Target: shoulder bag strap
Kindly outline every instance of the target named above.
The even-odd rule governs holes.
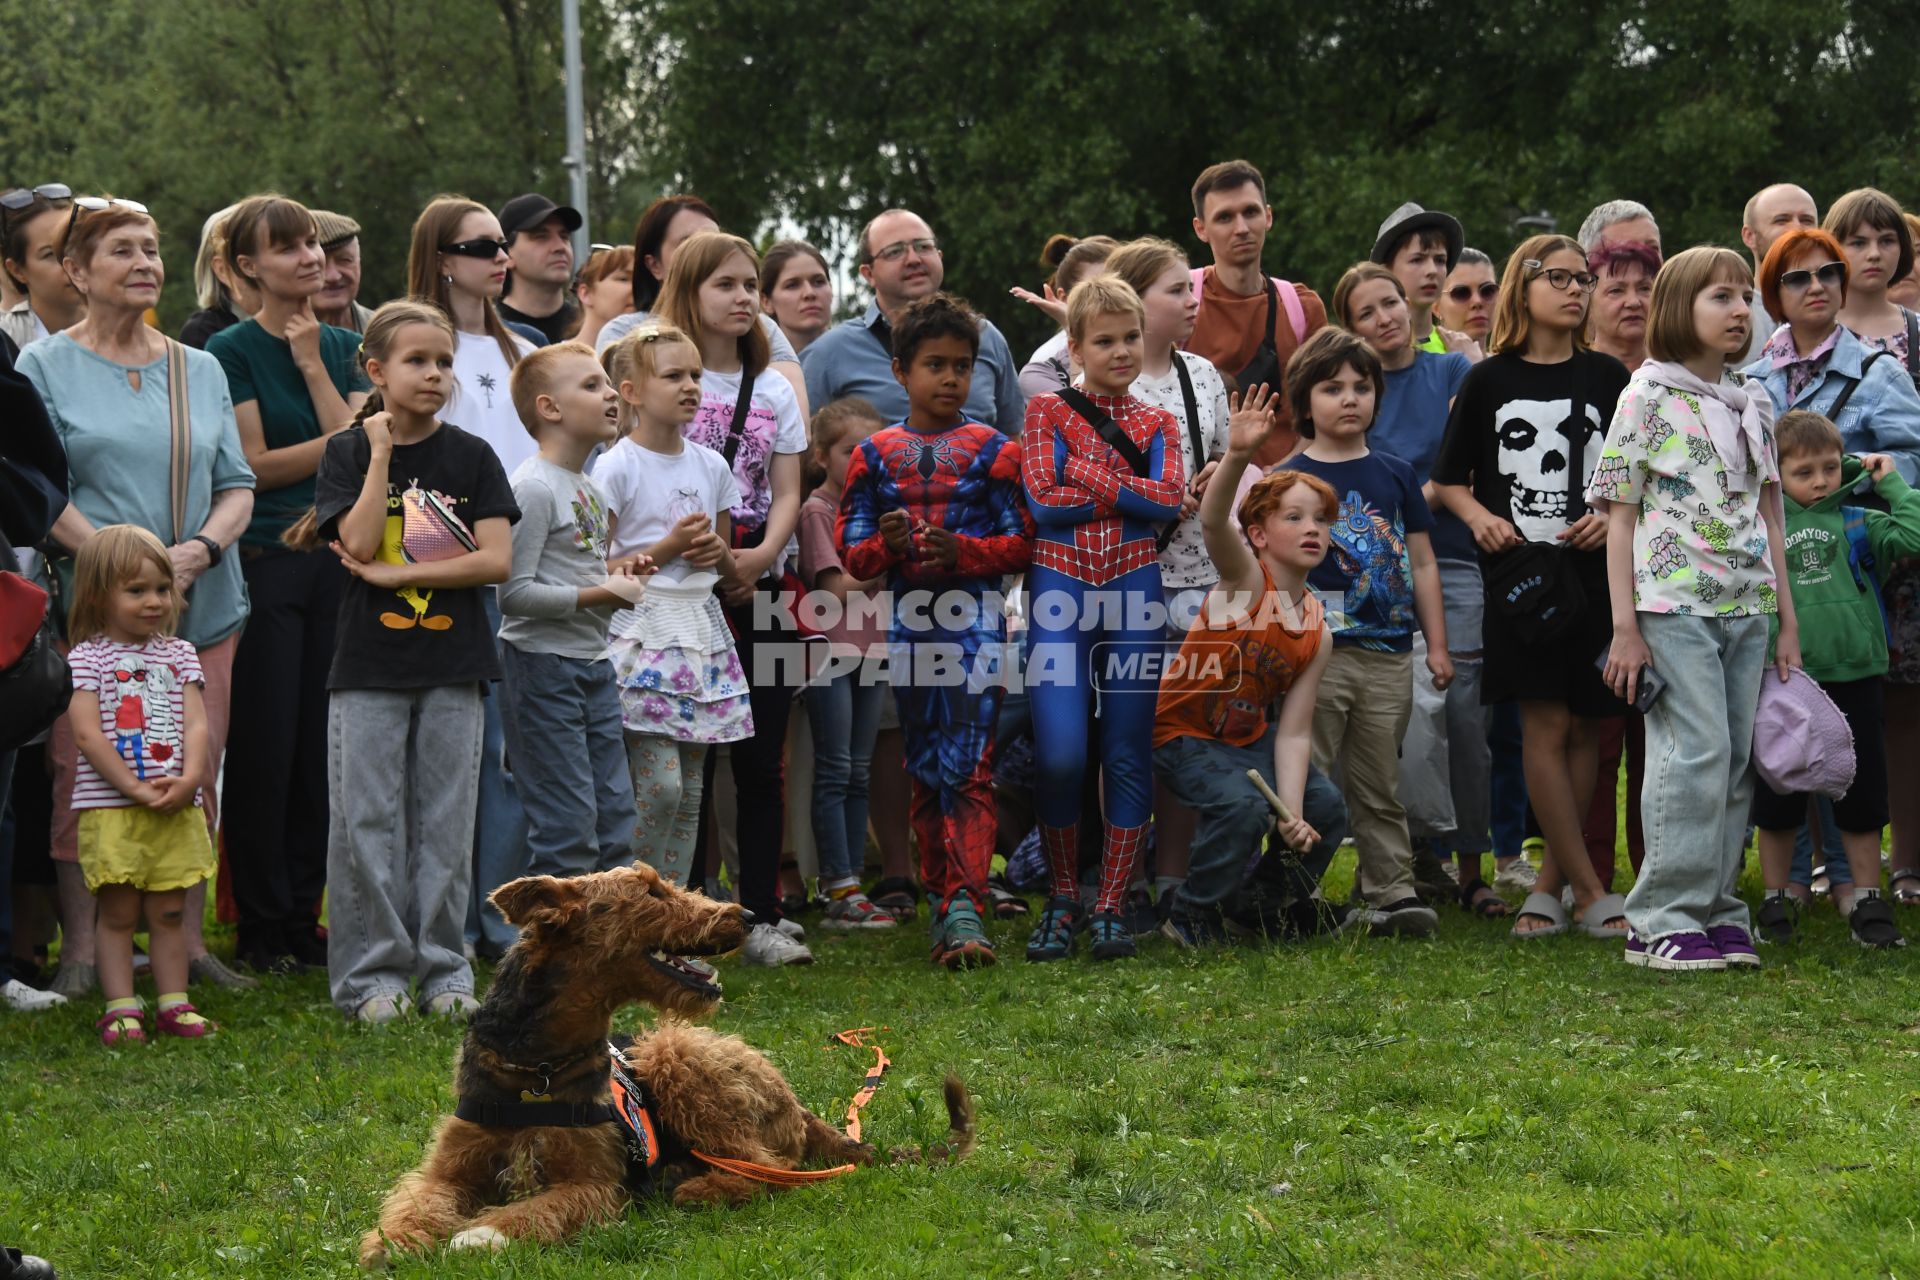
[[[1277,361],[1277,344],[1275,333],[1277,322],[1279,291],[1278,282],[1270,277],[1267,282],[1267,294],[1268,304],[1265,328],[1263,334],[1261,346],[1274,352]]]
[[[1192,464],[1196,475],[1208,460],[1204,440],[1199,424],[1197,400],[1190,372],[1181,353],[1176,349],[1172,361],[1181,389],[1187,429],[1194,460]]]
[[[185,347],[173,338],[166,338],[169,409],[171,433],[170,466],[169,470],[172,523],[171,545],[179,545],[187,535],[185,521],[191,471],[191,426],[187,379]]]
[[[1576,350],[1572,358],[1568,445],[1567,486],[1564,516],[1570,523],[1583,517],[1588,509],[1584,497],[1585,478],[1582,473],[1588,435],[1591,429],[1584,412],[1585,404],[1582,371],[1584,351]],[[1573,433],[1577,429],[1580,438],[1575,441]]]
[[[730,423],[728,435],[721,451],[726,464],[731,469],[743,435],[745,422],[750,406],[754,382],[754,376],[744,359],[745,344],[743,339],[743,357],[740,390]]]
[[[1304,341],[1306,336],[1306,322],[1304,308],[1296,285],[1275,277],[1272,282],[1277,292],[1284,301],[1295,337],[1296,344]],[[1270,316],[1268,328],[1272,328],[1272,317]]]
[[[1823,414],[1837,425],[1839,417],[1863,381],[1867,372],[1876,361],[1892,353],[1880,348],[1871,354],[1862,362],[1860,376],[1850,381],[1848,385],[1834,402]]]
[[[1903,307],[1902,310],[1905,323],[1907,344],[1906,363],[1909,374],[1920,380],[1920,317],[1914,312]]]
[[[1059,392],[1061,399],[1087,422],[1106,443],[1122,456],[1137,475],[1143,478],[1149,476],[1150,466],[1146,455],[1135,442],[1125,435],[1109,415],[1103,412],[1077,388],[1067,387]]]

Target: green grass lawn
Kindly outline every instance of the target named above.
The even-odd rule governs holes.
[[[878,1167],[736,1210],[687,1212],[652,1203],[568,1246],[403,1261],[401,1276],[1148,1276],[1152,1275],[1778,1277],[1920,1275],[1919,1031],[1911,954],[1863,955],[1825,907],[1790,954],[1769,954],[1764,972],[1668,976],[1625,967],[1616,945],[1569,937],[1524,945],[1452,908],[1431,943],[1356,939],[1188,954],[1155,940],[1131,963],[1029,966],[1018,955],[1028,926],[995,927],[1005,960],[993,970],[951,976],[928,967],[917,925],[886,938],[815,935],[813,968],[764,972],[727,962],[728,998],[714,1021],[769,1053],[813,1108],[838,1120],[871,1055],[824,1044],[835,1029],[879,1024],[895,1069],[866,1112],[867,1136],[882,1146],[941,1137],[940,1075],[957,1069],[978,1096],[980,1149],[957,1167]],[[356,1244],[389,1184],[419,1158],[436,1118],[449,1108],[454,1026],[416,1021],[381,1030],[344,1025],[316,975],[203,999],[221,1037],[109,1053],[91,1035],[94,1007],[0,1018],[0,1239],[52,1257],[65,1277],[353,1275]]]

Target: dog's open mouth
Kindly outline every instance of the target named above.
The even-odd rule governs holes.
[[[697,994],[718,1000],[722,993],[722,984],[717,973],[708,965],[657,949],[647,953],[646,958],[652,966]]]

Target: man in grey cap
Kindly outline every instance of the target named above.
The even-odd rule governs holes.
[[[574,257],[570,236],[584,224],[581,213],[534,192],[512,198],[497,213],[511,260],[511,268],[498,309],[501,319],[537,330],[549,344],[563,339],[577,327],[580,306],[569,290],[573,275]]]
[[[322,289],[313,299],[312,306],[316,318],[322,323],[362,333],[372,313],[356,301],[361,281],[360,225],[348,216],[325,210],[312,210],[326,260]]]
[[[1432,315],[1448,274],[1458,260],[1465,242],[1461,223],[1448,213],[1426,210],[1416,202],[1407,202],[1392,212],[1380,226],[1369,260],[1389,268],[1399,281],[1407,296],[1414,347],[1438,353],[1454,350],[1467,352],[1470,359],[1479,359],[1478,345],[1464,335],[1447,333],[1436,324]]]

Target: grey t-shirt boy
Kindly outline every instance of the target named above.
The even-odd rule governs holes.
[[[521,463],[510,479],[522,518],[513,528],[511,574],[497,589],[502,622],[499,638],[523,651],[591,660],[605,656],[612,607],[576,608],[578,590],[605,583],[611,528],[605,499],[590,477],[558,466],[537,455]]]

